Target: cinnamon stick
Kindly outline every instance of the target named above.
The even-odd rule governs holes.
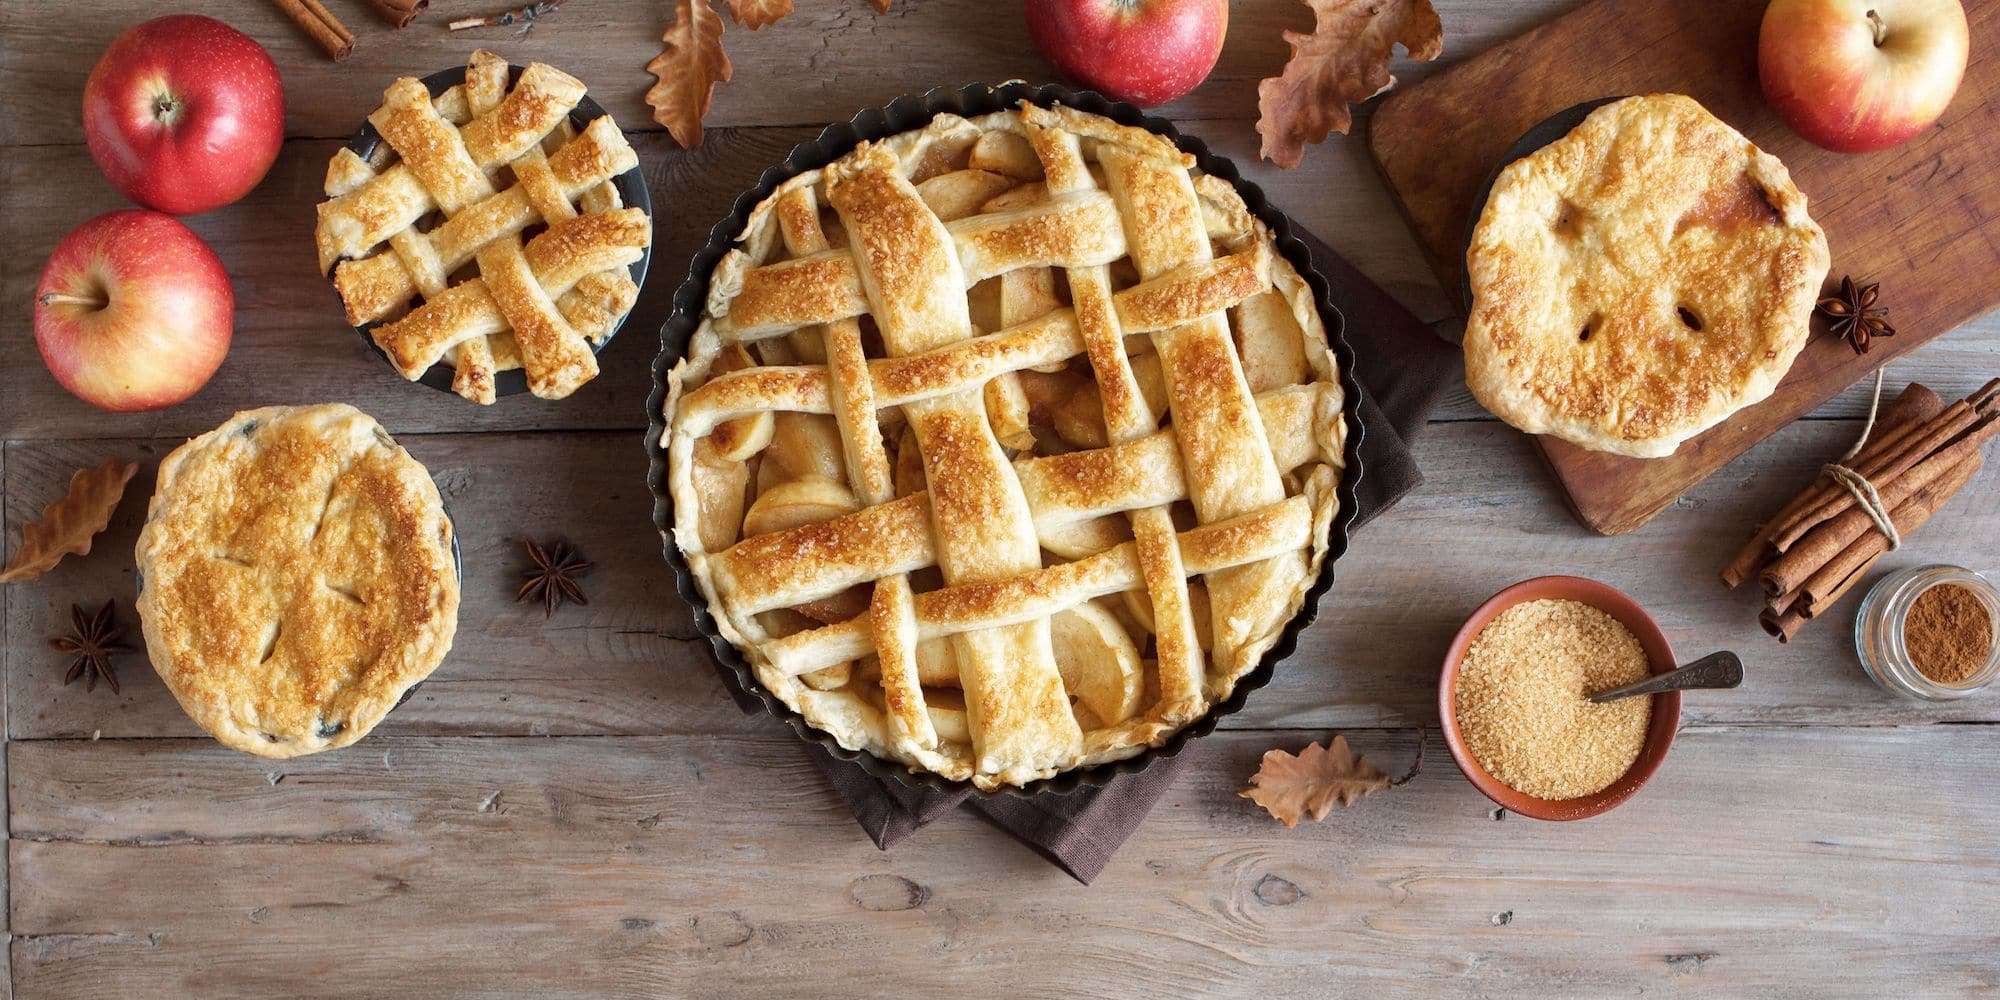
[[[1964,486],[1981,465],[1982,458],[1975,452],[1960,461],[1936,480],[1904,501],[1891,512],[1891,519],[1900,534],[1908,534],[1923,526],[1937,510]],[[1811,602],[1828,603],[1837,598],[1836,588],[1867,559],[1888,550],[1888,538],[1877,531],[1862,536],[1817,570],[1803,585],[1805,598]]]
[[[1935,392],[1918,383],[1911,383],[1879,414],[1875,437],[1854,461],[1865,462],[1903,441],[1920,425],[1944,409],[1946,405]],[[1777,530],[1810,505],[1822,502],[1825,488],[1837,488],[1820,476],[1760,528],[1720,573],[1726,587],[1734,589],[1753,576],[1776,553],[1770,542]]]
[[[1979,418],[2000,408],[2000,379],[1993,379],[1965,399],[1925,416],[1922,426],[1906,429],[1884,441],[1881,450],[1871,446],[1848,463],[1865,478],[1877,483],[1894,477]],[[1784,552],[1808,530],[1845,509],[1855,502],[1852,494],[1831,481],[1822,481],[1815,488],[1816,499],[1802,512],[1783,520],[1773,532],[1773,547]]]
[[[1879,487],[1908,470],[1912,465],[1967,428],[1979,417],[1978,412],[1961,400],[1922,426],[1903,443],[1874,461],[1848,463],[1851,468]],[[1799,515],[1774,535],[1773,545],[1780,552],[1788,551],[1807,532],[1857,504],[1853,494],[1835,484],[1830,484],[1823,501]]]
[[[1888,550],[1888,539],[1878,531],[1866,535],[1832,558],[1792,595],[1787,607],[1767,606],[1758,617],[1766,632],[1784,642],[1790,642],[1806,622],[1826,612],[1852,589]],[[1942,477],[1911,496],[1892,511],[1891,519],[1901,534],[1916,531],[1965,486],[1982,465],[1982,457],[1975,451],[1948,470]]]
[[[1802,585],[1818,568],[1864,533],[1878,530],[1868,512],[1857,505],[1852,505],[1838,516],[1817,526],[1765,569],[1760,578],[1767,595],[1783,594]],[[2000,430],[2000,418],[1989,417],[1970,428],[1965,435],[1939,449],[1897,477],[1874,485],[1885,509],[1893,510],[1903,501],[1955,467],[1969,456],[1975,456]]]
[[[381,18],[397,29],[405,28],[422,11],[428,6],[428,0],[369,0],[371,6]]]
[[[307,33],[331,59],[337,62],[345,60],[353,51],[355,35],[317,0],[272,0],[276,5]]]
[[[1807,600],[1801,591],[1793,594],[1799,599],[1787,608],[1768,608],[1760,614],[1760,623],[1767,632],[1783,642],[1789,642],[1807,621],[1816,618],[1836,602],[1880,560],[1881,553],[1869,558],[1826,597],[1818,602]]]

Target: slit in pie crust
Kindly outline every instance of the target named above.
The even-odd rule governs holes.
[[[430,474],[365,414],[345,403],[247,410],[181,446],[164,459],[135,555],[142,579],[137,604],[151,664],[191,718],[224,745],[259,756],[285,758],[346,746],[365,736],[448,653],[454,637],[460,592],[452,550],[452,528]]]

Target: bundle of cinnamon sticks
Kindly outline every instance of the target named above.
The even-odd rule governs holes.
[[[1768,633],[1788,643],[1807,622],[1828,610],[1891,548],[1891,540],[1852,490],[1824,474],[1760,528],[1720,575],[1725,585],[1733,589],[1755,576],[1768,599],[1759,619]],[[1841,464],[1872,484],[1883,512],[1901,537],[1918,530],[1971,479],[1981,466],[1981,448],[2000,431],[2000,379],[1995,379],[1966,399],[1947,405],[1932,390],[1913,382],[1878,417],[1876,426],[1862,450]]]

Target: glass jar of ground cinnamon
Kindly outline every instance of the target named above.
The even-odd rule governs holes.
[[[1872,588],[1859,609],[1855,634],[1857,651],[1865,670],[1880,686],[1893,693],[1928,700],[1948,700],[1972,694],[2000,677],[2000,592],[1980,574],[1958,567],[1935,565],[1903,570],[1887,575]]]

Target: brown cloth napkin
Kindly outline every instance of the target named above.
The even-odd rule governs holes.
[[[878,846],[885,850],[951,809],[964,807],[1005,829],[1084,884],[1091,882],[1189,764],[1194,748],[1098,787],[1085,787],[1067,795],[1044,794],[1031,798],[922,790],[873,777],[854,764],[837,759],[818,745],[806,744],[804,750],[851,807],[858,822]],[[1345,336],[1356,354],[1357,377],[1365,390],[1357,408],[1365,432],[1360,448],[1364,473],[1357,486],[1357,528],[1398,501],[1422,480],[1409,447],[1443,390],[1458,380],[1460,353],[1318,239],[1300,229],[1315,266],[1330,282],[1332,303],[1346,318]],[[762,710],[757,700],[747,698],[746,713]]]

